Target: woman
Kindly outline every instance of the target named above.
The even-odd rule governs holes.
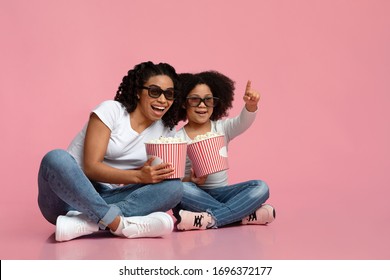
[[[48,153],[42,160],[38,176],[39,193],[38,203],[43,216],[51,223],[56,225],[56,241],[65,241],[96,232],[100,229],[108,229],[115,235],[130,238],[164,236],[173,230],[173,220],[166,212],[179,203],[182,195],[182,183],[178,180],[165,180],[175,171],[168,162],[151,167],[152,158],[148,160],[143,143],[161,136],[170,136],[174,134],[174,127],[177,123],[176,116],[178,108],[175,101],[177,90],[177,74],[173,67],[165,63],[154,64],[150,62],[144,62],[136,66],[124,76],[114,100],[105,101],[95,108],[90,115],[89,121],[71,143],[67,150],[55,150]]]
[[[184,183],[183,197],[179,206],[173,210],[178,221],[177,228],[181,230],[189,230],[215,228],[237,222],[244,224],[267,224],[275,220],[275,209],[270,205],[264,204],[269,197],[269,190],[267,184],[260,180],[252,180],[232,185],[228,184],[228,175],[226,170],[201,177],[197,177],[191,167],[191,162],[187,158],[186,171],[186,177],[182,180],[190,183]],[[243,98],[245,105],[238,117],[224,119],[232,105],[234,94],[234,83],[231,79],[216,71],[208,71],[195,74],[180,74],[182,84],[181,109],[178,116],[179,120],[189,120],[178,132],[176,136],[191,141],[198,135],[202,135],[210,132],[224,135],[226,146],[233,139],[248,129],[255,120],[260,94],[252,88],[249,80]]]

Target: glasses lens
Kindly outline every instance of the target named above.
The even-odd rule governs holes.
[[[200,105],[202,102],[208,107],[215,107],[219,99],[215,97],[207,97],[203,99],[199,97],[188,97],[187,99],[188,105],[192,107],[196,107]]]
[[[162,93],[163,92],[161,88],[153,86],[151,86],[150,88],[149,86],[148,92],[150,97],[154,98],[158,98]]]
[[[149,96],[153,98],[159,98],[163,93],[167,100],[174,100],[174,98],[175,92],[173,88],[170,88],[164,91],[159,87],[155,86],[151,86],[149,87],[144,87],[149,90],[148,91]]]
[[[214,107],[216,102],[216,99],[213,97],[208,97],[204,99],[205,105],[208,107]]]
[[[164,92],[164,95],[166,99],[171,100],[173,100],[175,95],[175,93],[174,89],[170,88],[168,90],[167,88]]]
[[[201,102],[201,98],[197,97],[188,97],[187,99],[189,106],[194,107],[195,107],[199,106]]]

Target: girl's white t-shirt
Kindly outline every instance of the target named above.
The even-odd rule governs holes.
[[[229,142],[237,136],[241,134],[251,126],[255,119],[257,111],[255,112],[250,112],[244,107],[239,115],[233,118],[229,118],[221,120],[215,121],[211,121],[211,132],[216,133],[224,134],[225,145],[228,151],[228,146]],[[200,187],[209,189],[212,188],[224,187],[229,185],[228,178],[228,170],[224,170],[219,172],[208,175],[205,184],[200,186]],[[188,142],[192,141],[185,131],[183,126],[176,134],[176,136],[186,140]],[[186,168],[185,175],[186,177],[190,176],[191,172],[192,165],[190,160],[187,155],[186,164]]]
[[[119,101],[109,100],[103,102],[95,108],[92,112],[96,114],[99,118],[111,131],[106,153],[103,162],[108,165],[122,170],[131,169],[138,169],[142,167],[147,160],[147,156],[144,143],[160,137],[172,137],[175,133],[175,129],[171,130],[163,125],[161,120],[155,122],[139,134],[131,128],[130,115]],[[84,141],[87,127],[87,123],[73,140],[67,150],[75,159],[83,169],[83,161]],[[117,185],[111,185],[114,187]]]

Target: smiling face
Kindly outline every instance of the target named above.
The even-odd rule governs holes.
[[[153,122],[161,119],[171,106],[174,101],[166,99],[164,94],[162,94],[157,98],[150,97],[148,93],[148,89],[142,89],[138,95],[139,101],[135,113],[140,117],[144,118],[144,121]],[[156,76],[152,76],[144,85],[144,87],[156,86],[164,90],[174,88],[174,84],[172,80],[169,76],[163,75],[158,75]]]
[[[206,124],[208,125],[210,121],[210,118],[213,112],[213,107],[208,107],[203,103],[205,102],[201,102],[198,106],[194,107],[189,106],[188,101],[186,105],[188,123],[191,125],[197,125],[197,126]],[[194,97],[198,97],[202,98],[213,97],[213,95],[209,87],[205,84],[199,84],[192,90],[191,90],[187,96],[187,98]]]

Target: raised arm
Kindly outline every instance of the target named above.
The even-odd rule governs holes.
[[[251,85],[251,81],[248,81],[246,87],[243,99],[245,103],[244,107],[239,115],[233,118],[227,119],[223,124],[223,129],[229,142],[231,140],[245,131],[251,126],[254,121],[256,117],[256,113],[258,108],[258,104],[260,100],[260,95],[258,91],[252,89]]]
[[[260,100],[260,93],[255,90],[251,88],[251,82],[250,79],[247,83],[245,93],[243,97],[243,99],[245,103],[245,107],[249,112],[253,112],[257,111],[258,107],[258,103]]]

